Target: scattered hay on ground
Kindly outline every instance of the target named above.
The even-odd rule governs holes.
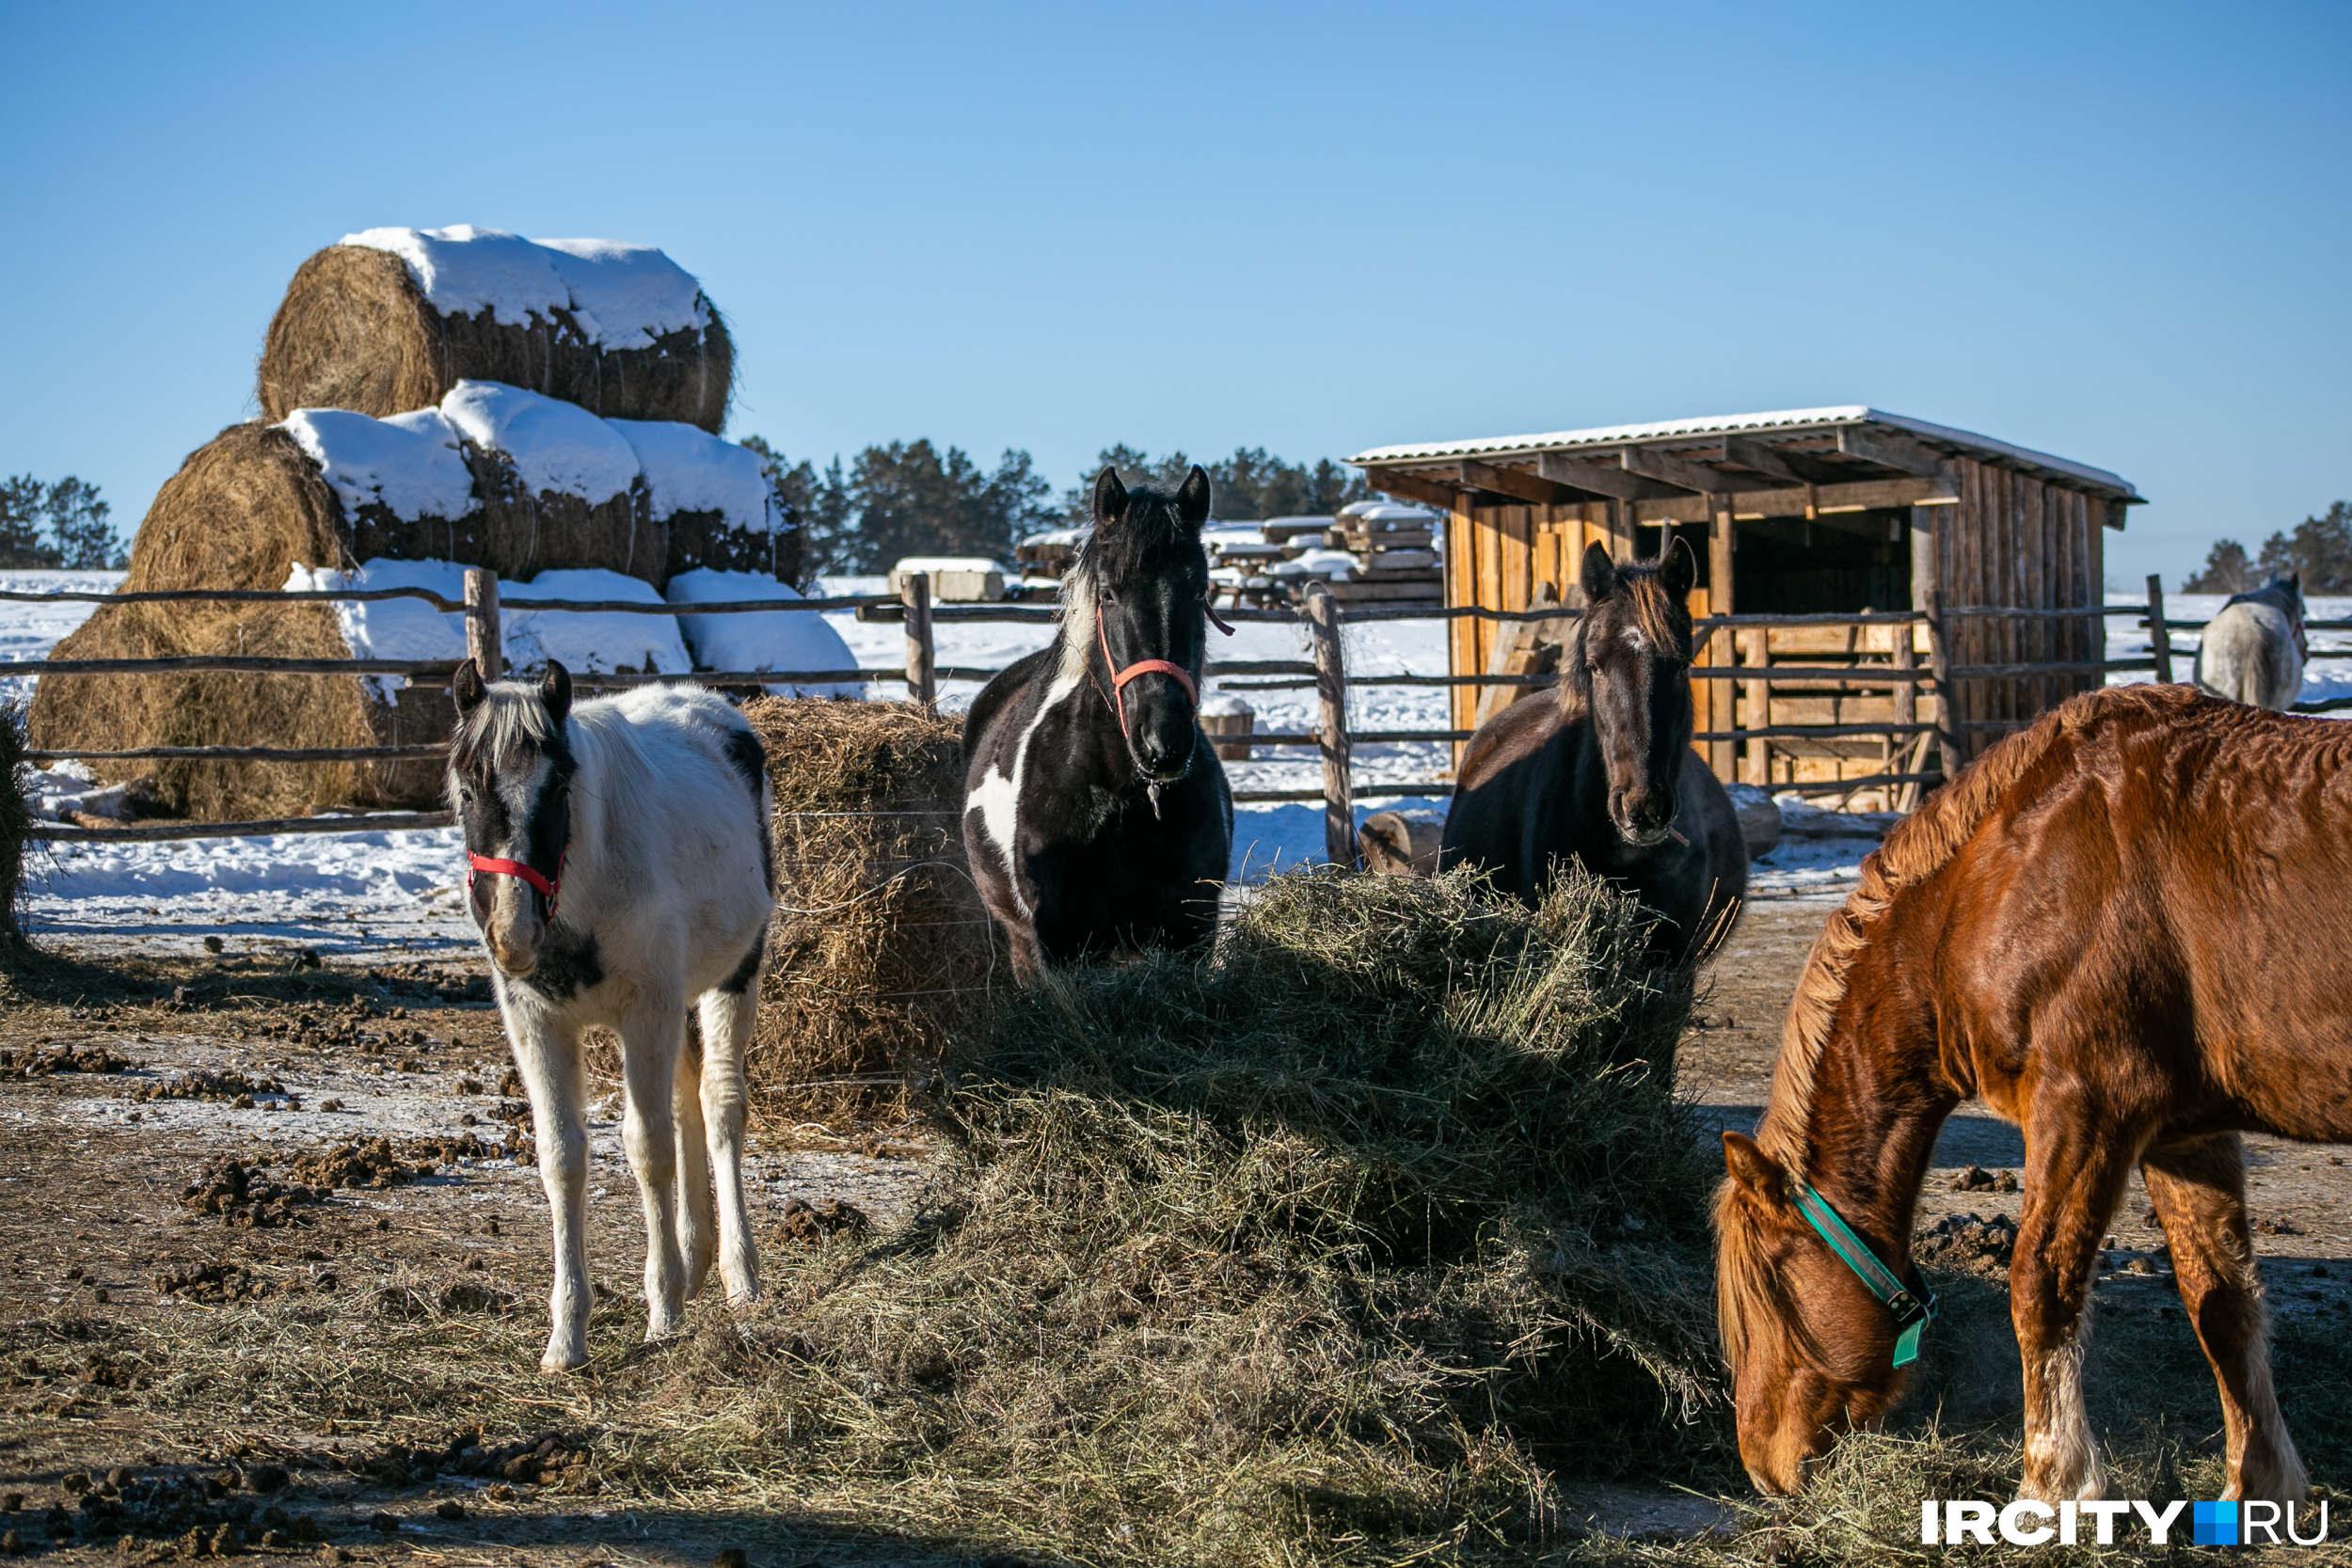
[[[297,270],[267,330],[259,372],[258,399],[266,419],[276,422],[301,407],[349,409],[383,418],[437,404],[461,379],[498,381],[579,404],[603,417],[693,423],[715,435],[722,429],[731,392],[732,339],[714,307],[708,326],[670,331],[642,350],[601,349],[562,309],[515,325],[501,325],[486,309],[472,315],[442,315],[426,300],[403,259],[385,250],[338,245],[312,254]]]
[[[916,1517],[966,1543],[1120,1562],[1399,1561],[1561,1541],[1555,1476],[1726,1477],[1723,1385],[1711,1346],[1707,1161],[1672,1089],[1672,1050],[1692,999],[1688,974],[1642,968],[1641,922],[1630,903],[1592,881],[1565,877],[1540,911],[1487,901],[1476,881],[1295,874],[1251,898],[1211,958],[1162,955],[1075,968],[999,1005],[988,1053],[937,1105],[955,1147],[930,1208],[910,1229],[866,1240],[848,1235],[774,1258],[774,1305],[760,1321],[708,1330],[666,1386],[677,1426],[639,1452],[681,1485],[707,1467],[760,1476],[805,1508],[838,1518]]]
[[[961,829],[963,769],[959,722],[913,704],[762,698],[742,710],[765,743],[773,795],[779,911],[771,927],[749,1069],[753,1089],[802,1119],[902,1112],[911,1084],[934,1072],[982,1011],[990,983],[1007,978],[966,863]]]

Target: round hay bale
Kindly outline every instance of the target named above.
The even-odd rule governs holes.
[[[1009,979],[969,874],[961,832],[963,771],[960,723],[914,703],[761,698],[742,709],[765,744],[773,795],[778,900],[748,1069],[754,1088],[806,1116],[901,1113],[916,1082],[936,1074],[980,1019],[992,982]]]
[[[348,747],[424,743],[447,737],[449,701],[439,690],[399,689],[389,705],[373,702],[361,677],[196,672],[188,673],[46,675],[37,687],[28,727],[35,748],[119,750],[154,746]],[[434,764],[125,761],[91,761],[92,773],[104,783],[139,781],[143,806],[161,815],[208,820],[238,820],[299,815],[317,806],[424,804],[438,795],[439,768]],[[215,655],[339,658],[350,656],[331,610],[316,604],[210,606],[168,604],[106,605],[56,647],[56,658],[141,658]]]
[[[461,379],[499,381],[579,404],[603,417],[690,422],[714,434],[722,428],[731,395],[732,344],[723,319],[709,308],[707,326],[666,332],[643,348],[608,348],[595,342],[572,311],[556,305],[532,313],[520,325],[503,324],[487,309],[465,314],[437,310],[405,260],[389,250],[345,244],[324,248],[300,265],[268,327],[259,371],[259,400],[266,420],[274,422],[303,407],[352,409],[380,418],[437,404]]]
[[[234,425],[190,456],[159,492],[135,538],[124,586],[131,591],[190,588],[277,590],[285,584],[291,564],[348,564],[358,547],[389,541],[390,527],[407,528],[412,546],[452,526],[441,518],[403,525],[388,514],[353,531],[333,490],[288,432],[274,426]],[[380,703],[359,676],[199,673],[48,675],[37,687],[27,725],[37,748],[122,750],[152,746],[257,745],[309,747],[422,744],[447,737],[448,702],[439,690],[401,689]],[[422,804],[437,797],[440,773],[433,764],[298,764],[93,761],[92,773],[105,782],[143,781],[149,805],[170,815],[225,820],[294,815],[321,804]],[[55,658],[148,658],[210,655],[340,658],[351,656],[331,610],[320,605],[191,603],[103,605],[52,653]]]

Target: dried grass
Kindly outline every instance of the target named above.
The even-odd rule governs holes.
[[[1562,1538],[1554,1475],[1712,1475],[1722,1470],[1722,1387],[1710,1346],[1706,1162],[1671,1089],[1670,1053],[1691,1000],[1688,975],[1644,969],[1635,911],[1598,884],[1565,878],[1540,911],[1490,903],[1468,876],[1424,880],[1297,874],[1266,887],[1207,959],[1164,955],[1062,971],[1049,987],[1005,1000],[989,1028],[993,1051],[936,1104],[955,1145],[928,1212],[906,1231],[772,1259],[773,1305],[747,1325],[707,1327],[691,1356],[646,1375],[670,1425],[641,1438],[641,1462],[685,1489],[734,1476],[823,1517],[923,1524],[961,1540],[1098,1562],[1388,1562],[1518,1553]]]
[[[1009,980],[967,869],[961,832],[963,770],[959,722],[913,704],[758,698],[742,710],[766,745],[773,798],[779,897],[749,1064],[752,1085],[770,1104],[803,1120],[903,1115],[914,1084],[935,1073],[981,1016],[991,984]]]
[[[314,254],[298,268],[267,331],[259,371],[258,399],[267,420],[275,422],[299,407],[346,408],[381,418],[437,404],[459,379],[495,380],[579,404],[603,417],[691,422],[714,434],[723,427],[732,389],[731,337],[714,308],[709,327],[669,332],[644,350],[604,350],[590,343],[564,310],[516,327],[498,324],[488,313],[443,316],[426,301],[401,258],[368,247],[335,245]]]

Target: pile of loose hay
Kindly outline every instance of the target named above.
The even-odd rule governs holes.
[[[444,316],[426,300],[403,259],[387,251],[340,244],[314,254],[300,266],[268,328],[259,370],[259,402],[266,419],[276,422],[300,407],[343,408],[381,418],[437,404],[459,379],[497,381],[571,402],[604,417],[689,422],[715,434],[722,428],[731,392],[733,345],[715,307],[707,328],[671,331],[642,350],[605,349],[594,344],[563,309],[519,325],[501,325],[489,312]]]
[[[820,1518],[915,1520],[946,1539],[1103,1562],[1396,1562],[1516,1554],[1563,1536],[1553,1477],[1726,1480],[1723,1387],[1711,1347],[1707,1159],[1672,1091],[1671,1057],[1692,997],[1688,974],[1642,968],[1641,922],[1629,902],[1595,882],[1564,877],[1540,911],[1492,902],[1462,873],[1430,880],[1303,873],[1278,879],[1248,903],[1210,959],[1160,956],[1062,971],[1051,986],[1004,1001],[988,1030],[993,1048],[938,1106],[956,1146],[930,1211],[907,1231],[770,1256],[773,1305],[750,1325],[708,1329],[671,1389],[679,1425],[638,1451],[688,1488],[707,1470],[749,1475]]]
[[[809,1119],[845,1112],[884,1113],[903,1109],[914,1083],[935,1072],[981,1013],[991,981],[1007,979],[966,864],[961,830],[963,768],[958,721],[914,704],[758,698],[742,709],[765,744],[772,789],[779,894],[748,1071],[755,1090]]]

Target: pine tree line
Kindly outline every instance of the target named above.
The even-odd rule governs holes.
[[[2220,538],[2211,546],[2203,570],[2185,579],[2182,592],[2199,594],[2235,594],[2256,589],[2275,576],[2298,572],[2304,594],[2352,594],[2352,502],[2338,499],[2322,515],[2306,517],[2292,532],[2275,531],[2263,545],[2259,555],[2250,561],[2244,546],[2233,539]]]
[[[118,569],[126,564],[123,547],[108,519],[111,508],[95,486],[72,476],[47,485],[29,473],[0,481],[0,569]]]
[[[1127,483],[1146,483],[1170,489],[1181,483],[1195,461],[1180,451],[1156,459],[1122,444],[1106,449],[1057,502],[1026,451],[1007,450],[990,470],[955,447],[940,450],[927,439],[868,447],[846,464],[838,454],[820,469],[809,459],[795,460],[755,435],[740,443],[759,454],[803,529],[805,572],[809,574],[877,574],[905,556],[969,556],[1009,562],[1017,541],[1032,532],[1086,522],[1093,478],[1104,465],[1117,467]],[[1231,458],[1204,465],[1213,483],[1213,516],[1233,520],[1331,513],[1368,495],[1361,476],[1327,458],[1310,465],[1289,463],[1260,449],[1238,449]]]

